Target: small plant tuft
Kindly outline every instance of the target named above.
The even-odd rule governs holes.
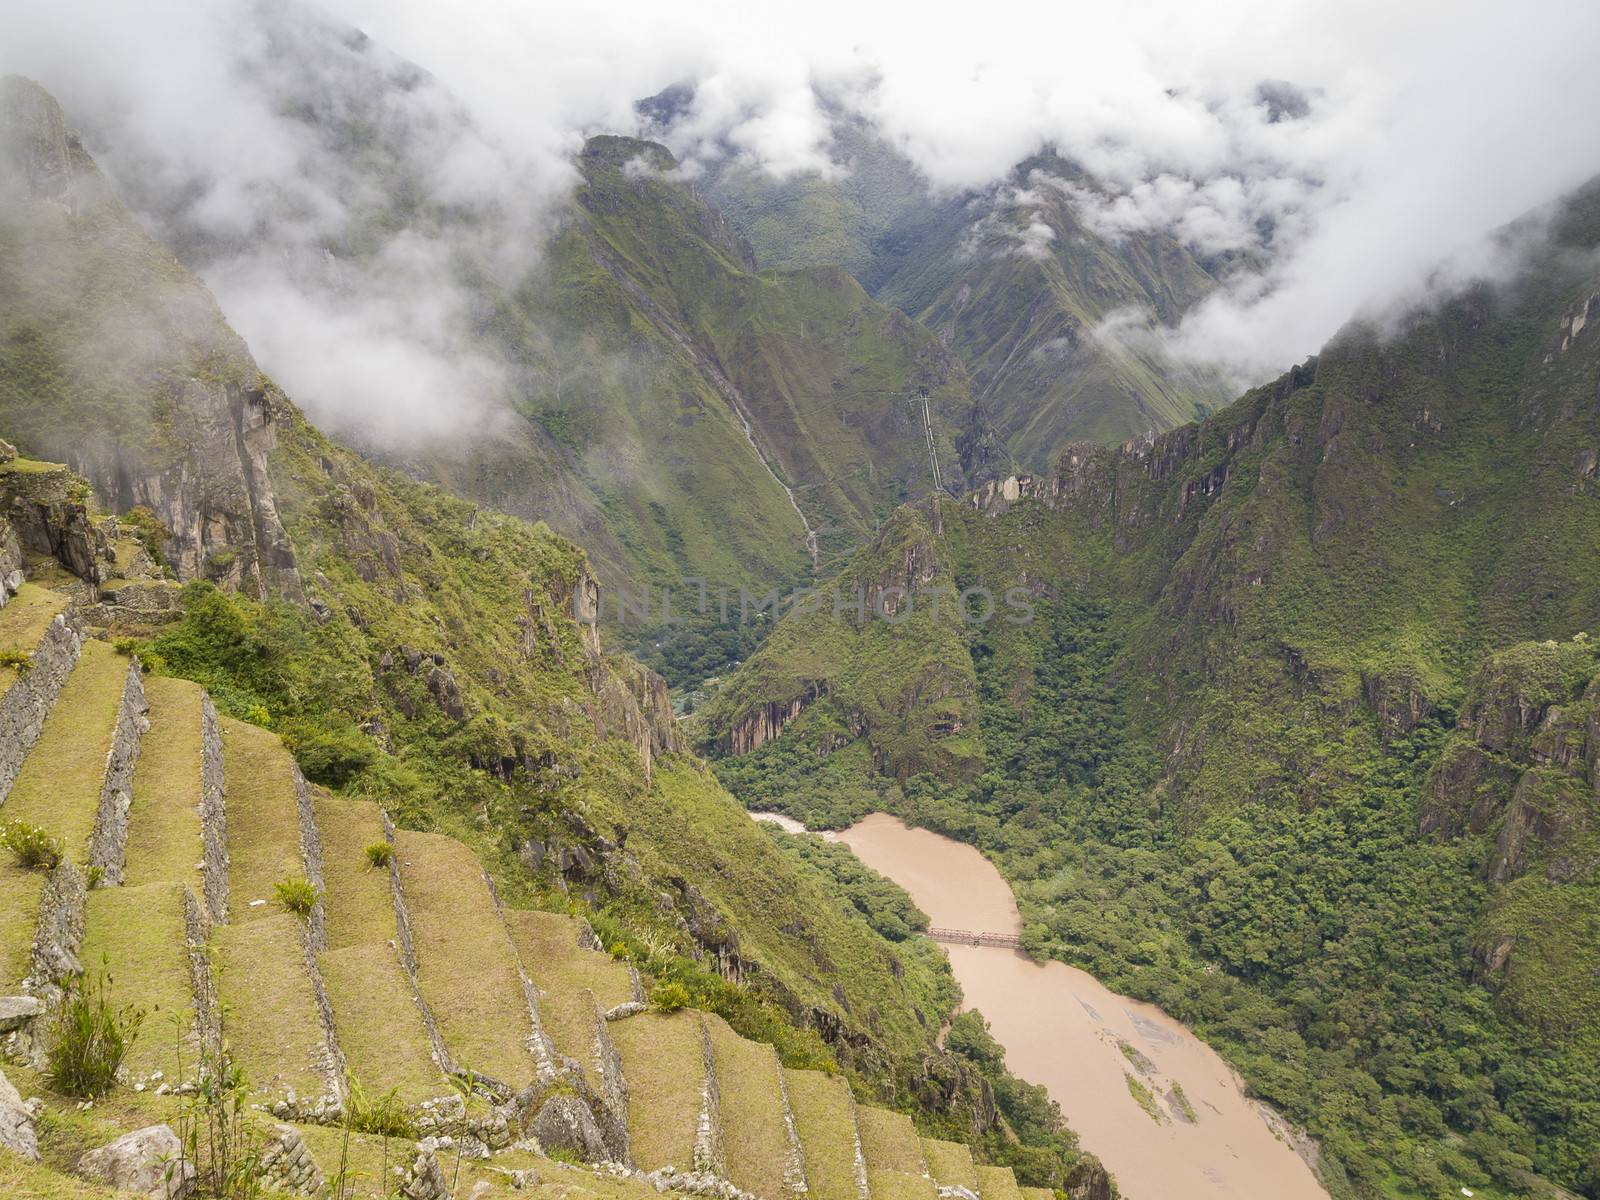
[[[657,1012],[670,1013],[678,1011],[691,1005],[692,999],[688,990],[684,985],[676,981],[664,981],[657,984],[651,993],[651,1003]]]
[[[345,1117],[348,1128],[358,1133],[411,1140],[417,1138],[417,1128],[405,1104],[399,1099],[398,1090],[393,1088],[381,1095],[375,1096],[369,1093],[354,1076],[347,1078],[347,1101]]]
[[[291,876],[275,884],[274,888],[277,900],[286,910],[303,918],[308,918],[318,898],[318,890],[306,877]]]
[[[46,1063],[46,1076],[53,1089],[70,1097],[92,1097],[103,1095],[114,1087],[119,1070],[143,1022],[144,1011],[131,1005],[115,1009],[106,993],[110,977],[103,971],[92,979],[81,977],[70,989],[56,1018]]]
[[[0,845],[9,850],[24,869],[49,871],[59,866],[64,857],[64,847],[61,841],[40,828],[20,821],[13,821],[0,826]]]
[[[374,869],[386,868],[393,859],[394,849],[393,845],[387,841],[379,841],[365,846],[365,855],[370,867]]]
[[[18,676],[27,674],[32,669],[33,663],[30,654],[26,652],[12,649],[0,650],[0,668],[9,668],[17,672]]]

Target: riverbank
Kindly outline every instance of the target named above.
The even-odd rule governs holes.
[[[1099,1156],[1129,1200],[1327,1200],[1327,1194],[1290,1141],[1291,1135],[1276,1115],[1245,1096],[1239,1079],[1215,1051],[1158,1008],[1114,993],[1085,971],[1058,962],[1036,963],[1014,949],[946,943],[945,947],[968,1006],[983,1012],[1015,1075],[1047,1088],[1085,1149]],[[1010,887],[978,850],[885,814],[874,814],[830,838],[847,844],[863,861],[904,888],[937,928],[1020,935],[1021,923]],[[779,823],[794,831],[800,824],[787,819]]]

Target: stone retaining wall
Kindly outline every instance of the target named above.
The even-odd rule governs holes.
[[[852,1089],[846,1088],[845,1092],[850,1115],[852,1138],[854,1146],[854,1171],[858,1200],[871,1200],[871,1195],[865,1157],[860,1137],[856,1103]]]
[[[600,1084],[600,1100],[604,1110],[597,1115],[617,1162],[627,1164],[632,1162],[628,1130],[630,1096],[621,1056],[609,1034],[606,1015],[596,1003],[594,1009],[593,1055]]]
[[[401,882],[399,856],[395,853],[390,855],[389,870],[392,903],[394,909],[401,960],[410,984],[413,999],[420,1012],[429,1038],[432,1057],[441,1070],[452,1079],[462,1074],[445,1044],[435,1019],[420,989],[410,917]],[[380,809],[384,837],[392,846],[395,841],[395,828],[387,812]]]
[[[112,746],[107,759],[96,818],[89,846],[89,864],[101,870],[103,884],[113,886],[122,884],[129,816],[133,799],[133,780],[144,736],[149,727],[148,714],[149,708],[142,682],[143,669],[137,657],[132,657],[120,701]]]
[[[509,930],[502,919],[501,927],[505,942],[515,960],[532,1030],[526,1040],[526,1044],[534,1060],[537,1081],[546,1085],[552,1083],[561,1073],[558,1059],[552,1043],[544,1031],[539,1009],[538,992],[523,964]],[[504,905],[492,878],[485,872],[481,872],[484,884],[488,889],[498,913],[503,911]]]
[[[207,911],[212,924],[226,924],[229,914],[229,879],[230,861],[227,846],[224,755],[220,724],[209,694],[202,696],[201,717],[201,797],[199,814],[201,823],[203,887]]]
[[[299,1133],[292,1126],[278,1125],[273,1136],[261,1148],[258,1170],[260,1178],[274,1190],[308,1196],[319,1195],[327,1184],[324,1177]]]
[[[701,1094],[702,1104],[694,1150],[694,1167],[697,1172],[707,1172],[719,1178],[727,1176],[726,1156],[720,1116],[720,1094],[715,1063],[714,1049],[708,1026],[702,1017],[700,1021],[704,1070],[704,1081]]]
[[[37,740],[53,704],[81,654],[82,640],[73,611],[69,609],[51,622],[37,647],[31,653],[31,668],[20,673],[0,701],[0,812],[25,758]]]
[[[26,1053],[32,1066],[43,1066],[44,1040],[52,1015],[64,999],[66,987],[83,971],[79,957],[85,929],[87,886],[85,873],[69,861],[64,861],[49,874],[41,899],[35,929],[29,974],[23,983],[23,991],[44,1003],[45,1014],[31,1025],[32,1035]]]
[[[311,985],[324,1040],[324,1053],[321,1067],[328,1095],[342,1105],[347,1069],[346,1061],[339,1045],[334,1014],[320,969],[317,955],[327,948],[326,915],[324,900],[325,882],[322,842],[313,807],[310,787],[296,765],[293,773],[300,830],[302,862],[305,875],[316,891],[316,898],[310,911],[301,923],[301,940],[305,969]]]
[[[785,1157],[784,1181],[786,1189],[798,1195],[805,1195],[808,1191],[804,1150],[793,1112],[782,1063],[776,1048],[772,1047],[772,1052],[779,1088],[786,1139],[788,1144]]]
[[[184,886],[185,933],[188,963],[195,1014],[195,1030],[201,1051],[207,1058],[215,1058],[221,1053],[222,1045],[221,1005],[212,971],[208,949],[212,923],[191,890]]]

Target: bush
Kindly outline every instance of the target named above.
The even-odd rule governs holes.
[[[0,650],[0,668],[9,668],[16,671],[18,675],[25,675],[31,670],[33,665],[31,655],[27,652],[11,649],[6,650]]]
[[[393,845],[387,841],[380,841],[365,846],[365,855],[371,868],[376,869],[387,867],[393,859],[394,851]]]
[[[60,864],[64,856],[64,847],[61,841],[38,827],[17,821],[0,826],[0,845],[11,851],[23,869],[52,870]]]
[[[409,1111],[398,1095],[398,1089],[392,1089],[380,1096],[371,1096],[354,1076],[347,1078],[346,1124],[350,1130],[375,1136],[414,1139],[417,1135],[417,1129]]]
[[[307,878],[291,876],[275,884],[274,888],[277,900],[286,910],[304,918],[309,916],[318,898],[318,890]]]
[[[114,1009],[106,994],[107,977],[103,972],[92,980],[81,979],[71,988],[56,1019],[47,1056],[46,1077],[54,1090],[73,1097],[91,1097],[106,1094],[115,1084],[117,1074],[144,1020],[144,1010],[130,1006]]]
[[[651,1002],[656,1011],[663,1013],[673,1013],[691,1005],[692,999],[686,987],[682,984],[675,981],[662,981],[655,986],[651,995]]]

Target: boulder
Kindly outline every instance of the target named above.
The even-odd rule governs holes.
[[[24,1028],[43,1012],[44,1007],[42,1001],[35,997],[26,995],[0,996],[0,1036]]]
[[[31,1112],[13,1085],[0,1072],[0,1147],[31,1161],[37,1161],[39,1157],[37,1137]]]
[[[573,1096],[555,1096],[546,1101],[528,1129],[547,1153],[559,1148],[575,1155],[588,1163],[602,1163],[612,1159],[604,1135],[588,1106]]]
[[[16,460],[18,453],[15,447],[10,443],[0,438],[0,464],[7,464]]]
[[[115,1189],[145,1195],[154,1200],[187,1200],[194,1192],[196,1182],[194,1165],[183,1160],[181,1143],[171,1127],[161,1124],[135,1131],[86,1154],[79,1160],[78,1173],[91,1180],[105,1184]]]

